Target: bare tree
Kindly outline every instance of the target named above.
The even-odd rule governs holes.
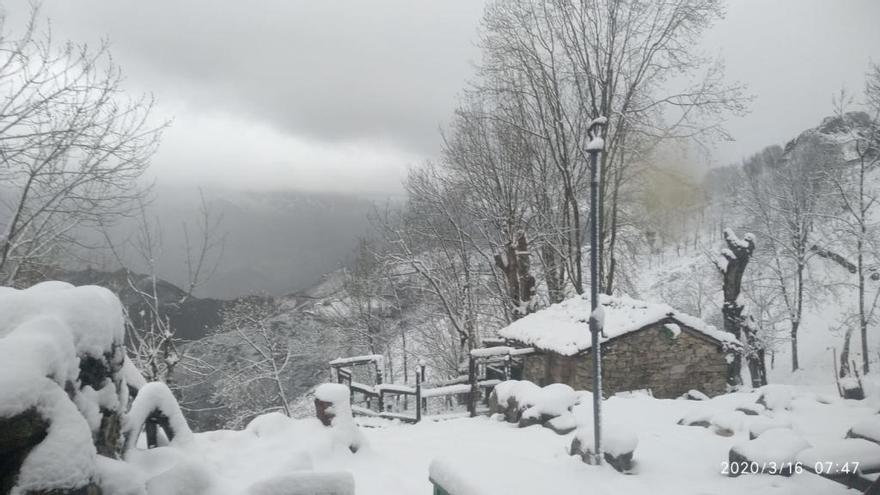
[[[857,327],[860,334],[863,373],[869,373],[868,327],[874,318],[880,297],[880,289],[871,298],[868,286],[868,267],[877,263],[878,241],[877,223],[874,219],[880,193],[868,179],[868,173],[880,165],[880,90],[880,70],[874,65],[866,83],[866,106],[870,113],[846,113],[847,99],[843,93],[837,103],[837,117],[842,135],[846,136],[842,158],[837,166],[831,167],[827,176],[835,191],[840,214],[829,215],[834,229],[838,230],[855,258],[858,297],[857,324],[848,326],[841,355],[840,376],[850,375],[849,356],[851,337]]]
[[[602,114],[610,119],[605,138],[607,152],[602,157],[600,247],[606,292],[613,289],[619,216],[623,189],[636,174],[633,168],[660,141],[673,138],[703,139],[727,136],[720,122],[726,112],[743,112],[745,100],[740,86],[724,84],[722,66],[699,55],[694,49],[697,39],[721,14],[721,3],[713,0],[691,0],[675,2],[629,2],[621,0],[554,1],[519,0],[492,2],[487,8],[483,23],[483,56],[481,91],[506,94],[520,111],[493,115],[526,131],[543,150],[538,156],[552,164],[559,176],[565,209],[558,229],[567,236],[564,253],[568,262],[569,279],[577,292],[584,290],[581,263],[583,231],[579,198],[583,196],[587,158],[587,129],[592,119]],[[670,91],[664,83],[672,74],[697,76],[693,86]]]
[[[182,366],[189,375],[207,379],[215,369],[191,352],[182,352],[178,335],[169,315],[169,310],[186,302],[193,289],[201,285],[213,272],[221,260],[222,244],[218,231],[220,224],[202,197],[200,212],[200,221],[195,231],[201,240],[198,252],[192,252],[190,244],[186,243],[187,259],[197,259],[198,267],[187,271],[190,277],[187,283],[188,290],[175,300],[169,300],[168,295],[175,289],[159,278],[157,266],[164,250],[162,225],[158,218],[151,219],[143,199],[138,199],[138,228],[134,234],[120,242],[113,239],[107,228],[101,229],[105,241],[116,261],[123,268],[126,287],[118,289],[132,291],[137,302],[130,307],[136,308],[137,314],[129,314],[126,319],[129,342],[128,352],[133,362],[149,381],[161,381],[174,391],[183,407],[188,407],[184,392],[177,384],[175,373],[177,366]],[[145,274],[140,274],[131,268],[125,256],[125,252],[132,253],[137,259],[136,265],[144,268]],[[183,227],[185,233],[194,230],[184,222]],[[199,380],[191,381],[189,388],[198,385]]]
[[[214,344],[225,347],[219,354],[229,356],[221,371],[223,376],[218,382],[216,393],[217,399],[232,414],[228,426],[239,427],[254,416],[273,411],[280,411],[290,416],[289,402],[286,390],[292,360],[299,355],[304,355],[309,347],[294,344],[290,330],[275,319],[279,310],[273,300],[267,297],[251,296],[238,301],[224,310],[222,323],[216,332],[229,334],[235,337],[230,341]],[[295,346],[300,352],[294,355]]]
[[[799,368],[798,355],[798,333],[803,315],[805,298],[808,292],[805,278],[809,259],[816,254],[812,248],[815,242],[814,228],[825,192],[824,168],[831,158],[826,147],[806,139],[802,142],[794,142],[787,154],[777,147],[769,148],[745,164],[746,173],[743,181],[746,187],[742,188],[741,204],[743,211],[756,221],[760,237],[768,241],[758,257],[764,267],[772,273],[788,320],[793,372]]]
[[[40,270],[66,246],[75,244],[74,227],[86,224],[107,223],[132,211],[143,192],[141,178],[158,144],[163,125],[151,125],[150,117],[153,101],[149,97],[130,98],[123,95],[121,71],[111,58],[106,43],[94,49],[71,43],[56,43],[48,29],[41,28],[38,8],[33,7],[21,37],[9,37],[3,17],[0,40],[0,124],[0,218],[9,219],[0,224],[0,279],[4,285],[14,285],[22,270]]]
[[[200,205],[199,203],[197,225],[194,233],[192,227],[185,222],[181,223],[185,242],[185,262],[187,270],[187,285],[181,303],[192,296],[193,291],[211,279],[220,265],[225,247],[225,234],[221,234],[222,215],[214,213],[209,207],[205,199],[203,191],[199,188]],[[191,241],[191,233],[196,238]],[[195,246],[193,242],[199,243]]]

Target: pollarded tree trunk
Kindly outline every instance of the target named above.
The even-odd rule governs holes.
[[[727,265],[716,264],[723,278],[723,288],[724,302],[722,308],[724,324],[724,330],[734,335],[738,340],[742,341],[743,331],[746,327],[743,316],[744,306],[739,299],[744,271],[754,251],[755,245],[753,235],[748,234],[742,239],[738,238],[731,229],[724,229],[724,236],[727,247],[721,251]],[[727,382],[729,386],[742,385],[740,374],[742,363],[742,353],[736,352],[728,368]],[[749,330],[748,340],[753,344],[751,332]],[[750,362],[756,358],[750,357]]]
[[[530,256],[527,238],[523,231],[518,231],[516,237],[516,243],[508,242],[505,248],[505,257],[499,254],[495,256],[495,263],[505,274],[509,294],[512,306],[511,316],[514,321],[534,310],[535,280],[530,273]]]

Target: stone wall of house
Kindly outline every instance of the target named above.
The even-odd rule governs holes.
[[[681,333],[676,337],[660,322],[642,330],[621,336],[603,345],[603,390],[606,396],[619,392],[644,389],[650,389],[656,398],[675,398],[694,388],[711,396],[725,392],[727,363],[724,354],[717,343],[690,328],[680,325]],[[588,354],[569,357],[551,353],[539,353],[526,357],[523,369],[523,379],[542,385],[550,383],[566,383],[579,390],[592,390],[592,357]]]

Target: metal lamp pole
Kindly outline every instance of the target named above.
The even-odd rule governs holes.
[[[598,263],[599,215],[599,200],[598,196],[599,178],[599,155],[604,149],[604,141],[602,137],[602,128],[607,122],[606,117],[598,117],[591,122],[589,133],[591,139],[587,147],[591,171],[590,194],[590,217],[591,227],[590,238],[591,308],[592,312],[589,319],[589,326],[591,334],[591,339],[593,366],[594,455],[594,464],[602,464],[603,460],[601,438],[601,416],[602,392],[600,334],[604,331],[602,327],[604,318],[598,318],[601,309],[599,303],[599,270]]]

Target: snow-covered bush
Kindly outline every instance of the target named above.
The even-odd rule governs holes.
[[[12,431],[13,435],[4,435],[0,447],[11,459],[0,472],[0,489],[17,492],[79,489],[96,484],[96,454],[115,456],[121,447],[119,433],[123,412],[128,400],[128,391],[122,371],[124,360],[124,329],[122,305],[116,296],[106,289],[92,286],[77,287],[61,282],[45,282],[24,290],[0,288],[0,422],[4,431]]]

